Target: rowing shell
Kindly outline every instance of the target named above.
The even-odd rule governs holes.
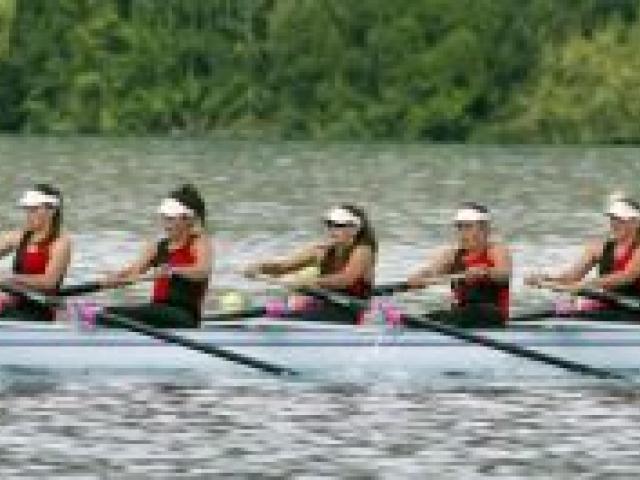
[[[319,377],[338,380],[375,380],[385,377],[427,381],[439,378],[454,378],[504,380],[566,377],[570,374],[550,366],[534,363],[479,346],[425,331],[300,323],[267,319],[207,324],[200,330],[174,331],[189,338],[297,369],[313,378]],[[222,375],[261,375],[237,365],[122,330],[76,331],[65,325],[4,321],[0,329],[0,374],[17,375],[46,375],[56,373],[157,375],[162,374],[175,375],[177,371],[218,378]],[[640,326],[610,322],[569,322],[565,320],[546,320],[519,325],[505,330],[486,330],[477,332],[487,336],[575,361],[632,375],[640,373]]]

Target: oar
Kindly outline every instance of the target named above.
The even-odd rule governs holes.
[[[407,326],[432,331],[470,343],[479,345],[513,355],[564,369],[568,371],[603,379],[630,380],[629,378],[611,370],[596,367],[547,354],[536,350],[532,350],[512,343],[491,338],[433,320],[426,317],[404,314],[403,318]],[[331,303],[351,311],[366,308],[368,301],[343,296],[324,289],[314,288],[301,288],[300,292]]]
[[[411,287],[407,281],[402,281],[392,282],[375,286],[372,291],[372,296],[386,296],[419,288]],[[448,274],[436,276],[429,278],[429,284],[423,288],[426,288],[433,285],[444,284],[464,279],[466,277],[465,273],[455,273],[453,274]]]
[[[582,320],[586,321],[591,320],[610,320],[614,312],[608,311],[579,311],[581,310],[563,312],[559,312],[555,309],[548,309],[544,310],[527,312],[512,316],[509,319],[509,324],[524,322],[543,319],[561,319],[568,318]]]
[[[67,297],[84,295],[110,289],[115,289],[124,287],[139,283],[153,281],[156,276],[152,274],[153,275],[145,275],[138,278],[126,281],[116,286],[112,286],[104,285],[104,283],[96,280],[75,284],[76,285],[63,286],[58,290],[57,295],[59,297]]]
[[[408,282],[404,281],[396,282],[378,285],[373,288],[372,293],[373,296],[387,296],[403,292],[410,290]]]
[[[553,291],[587,298],[608,303],[621,310],[635,314],[640,314],[640,299],[621,295],[611,291],[598,288],[582,287],[575,290],[568,289],[563,286],[553,282],[542,282],[537,286],[540,288],[545,288]]]
[[[212,356],[224,359],[268,373],[280,376],[292,376],[299,375],[298,371],[292,369],[221,348],[211,344],[202,343],[167,331],[152,327],[124,316],[106,312],[100,312],[100,318],[108,323],[154,338],[192,350]],[[18,287],[14,285],[0,284],[0,289],[8,293],[24,299],[29,302],[45,307],[60,305],[60,301],[35,292]]]

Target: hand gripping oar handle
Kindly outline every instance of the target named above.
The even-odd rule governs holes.
[[[57,295],[59,297],[67,297],[84,295],[104,290],[120,288],[139,283],[154,281],[157,276],[153,275],[144,275],[135,279],[126,281],[119,285],[115,286],[108,286],[99,281],[91,281],[74,285],[63,286],[58,290]]]
[[[372,292],[373,296],[386,296],[408,291],[414,289],[421,289],[418,287],[413,287],[409,285],[408,281],[399,281],[397,282],[393,282],[386,284],[382,284],[374,287]],[[463,280],[466,276],[465,273],[456,273],[454,274],[450,274],[433,277],[429,279],[429,284],[425,288],[431,285],[442,284]]]
[[[372,292],[373,296],[388,296],[397,293],[405,292],[411,288],[407,281],[400,281],[400,282],[384,284],[378,285],[374,287]]]
[[[588,365],[523,347],[516,344],[499,340],[474,333],[427,318],[404,314],[403,319],[406,325],[410,327],[432,331],[467,342],[479,345],[519,357],[564,369],[568,371],[603,379],[630,380],[628,377],[610,370]],[[351,310],[355,309],[366,308],[367,300],[349,298],[323,289],[313,288],[300,289],[301,293],[307,294],[319,299],[333,303],[338,306]]]
[[[104,322],[113,324],[135,332],[192,350],[212,356],[224,359],[268,373],[280,376],[294,376],[300,373],[290,368],[264,361],[206,343],[199,342],[167,331],[152,327],[124,316],[111,313],[107,311],[97,314]],[[63,303],[62,299],[51,298],[39,293],[24,289],[14,285],[0,284],[0,289],[8,293],[42,306],[56,306]]]
[[[640,300],[635,298],[617,294],[617,293],[599,288],[582,287],[575,290],[570,290],[554,282],[548,281],[538,283],[537,287],[542,288],[561,293],[567,293],[574,296],[580,296],[611,304],[613,306],[630,313],[640,314]]]

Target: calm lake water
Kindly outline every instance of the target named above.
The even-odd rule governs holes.
[[[343,385],[291,382],[240,376],[190,384],[181,381],[110,378],[17,380],[7,382],[0,392],[0,478],[210,478],[219,476],[259,478],[572,478],[636,478],[639,467],[640,418],[637,395],[589,384],[547,387],[518,385],[437,388],[426,383]],[[247,282],[235,272],[248,261],[285,252],[323,234],[320,216],[328,206],[348,200],[368,209],[380,239],[379,282],[403,278],[430,250],[451,237],[450,218],[457,204],[465,199],[487,203],[495,212],[497,233],[513,245],[515,266],[514,309],[523,311],[550,303],[552,296],[522,287],[523,273],[558,266],[577,253],[584,238],[605,232],[604,199],[618,188],[637,196],[640,150],[621,148],[556,148],[439,146],[384,144],[259,143],[161,139],[26,138],[0,137],[0,205],[4,205],[1,229],[19,225],[22,213],[13,206],[22,189],[43,180],[60,185],[66,196],[65,221],[76,242],[70,280],[86,280],[135,256],[143,239],[159,235],[155,209],[165,193],[181,182],[194,182],[206,196],[216,249],[214,290],[242,289],[257,296],[264,295],[264,285]],[[412,309],[435,307],[444,303],[443,289],[403,298]],[[133,290],[131,297],[145,294],[144,289]]]

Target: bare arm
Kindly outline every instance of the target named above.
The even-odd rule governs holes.
[[[69,265],[71,257],[71,240],[66,234],[53,242],[50,252],[50,259],[43,274],[17,274],[13,276],[13,279],[28,288],[43,290],[51,290],[56,287],[65,275]]]
[[[149,242],[143,247],[143,251],[137,259],[120,270],[106,276],[102,281],[103,285],[108,286],[115,286],[122,285],[126,283],[134,281],[141,275],[147,272],[152,266],[153,261],[157,253],[157,244],[153,242]]]
[[[331,288],[335,289],[346,288],[354,284],[360,278],[364,278],[368,279],[372,277],[374,265],[373,253],[370,247],[362,245],[355,248],[344,268],[339,272],[331,274],[323,275],[315,279],[314,284],[320,287]]]
[[[9,231],[11,232],[6,232],[0,235],[0,258],[4,257],[13,251],[16,250],[20,242],[23,232],[19,231]]]
[[[203,235],[198,237],[193,246],[195,253],[196,260],[195,264],[188,266],[172,267],[172,271],[178,275],[191,280],[206,280],[211,274],[213,254],[213,249],[209,237]]]
[[[430,255],[427,259],[424,266],[416,272],[410,275],[407,280],[408,285],[412,288],[422,288],[428,284],[428,279],[450,273],[453,265],[455,249],[450,246],[448,246],[438,250]]]
[[[603,246],[602,242],[593,242],[588,244],[579,258],[578,261],[567,269],[557,274],[544,276],[545,280],[566,284],[577,282],[583,279],[595,265],[597,260],[602,254]]]
[[[316,263],[320,255],[322,246],[312,245],[298,251],[291,256],[286,258],[260,262],[249,266],[245,270],[245,274],[251,276],[257,274],[264,274],[268,275],[279,276],[295,271],[299,270],[312,264]]]

